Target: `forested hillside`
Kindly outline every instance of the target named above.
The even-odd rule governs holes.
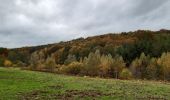
[[[1,66],[8,66],[21,67],[33,70],[37,70],[44,71],[60,73],[76,75],[85,75],[92,76],[109,77],[127,79],[135,78],[146,79],[170,80],[170,37],[170,30],[162,30],[153,32],[153,31],[144,30],[140,30],[133,32],[125,32],[118,34],[113,34],[111,33],[103,35],[85,38],[81,38],[66,42],[61,42],[59,43],[40,46],[19,48],[15,49],[2,49],[7,50],[6,53],[2,53],[0,49],[0,57],[4,60],[0,60]]]

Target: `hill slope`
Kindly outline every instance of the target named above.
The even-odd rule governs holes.
[[[63,64],[66,59],[67,59],[68,55],[75,55],[77,60],[81,60],[79,59],[82,58],[87,57],[90,52],[94,52],[99,49],[102,54],[111,54],[113,57],[117,54],[121,55],[126,61],[130,63],[134,58],[139,57],[139,56],[143,51],[145,54],[149,54],[153,52],[154,53],[150,56],[159,57],[162,53],[163,52],[170,51],[170,44],[169,46],[170,38],[170,31],[168,30],[153,31],[137,30],[139,31],[131,32],[124,32],[120,34],[115,34],[111,33],[103,35],[85,38],[81,38],[66,42],[62,42],[53,44],[38,46],[31,47],[27,47],[12,49],[9,50],[9,59],[14,62],[21,61],[24,63],[29,64],[31,63],[30,60],[33,53],[36,52],[38,57],[38,60],[46,60],[48,57],[53,56],[57,64]],[[133,44],[138,41],[142,41],[142,40],[146,39],[147,42],[150,42],[151,39],[152,41],[154,37],[155,40],[151,42],[155,44],[152,44],[157,46],[153,47],[149,47],[151,48],[141,46],[140,48],[135,49],[139,49],[136,56],[135,54],[130,60],[130,61],[127,60],[128,58],[123,55],[122,52],[119,52],[121,46],[125,45],[130,46],[128,45]],[[154,50],[146,50],[147,48],[150,49],[154,48],[152,49]],[[127,53],[131,52],[132,53],[131,51],[127,52]],[[154,51],[157,50],[157,52]]]
[[[169,61],[170,57],[170,31],[166,30],[154,31],[156,32],[145,30],[137,30],[139,31],[117,34],[108,34],[85,38],[87,39],[81,38],[66,42],[61,42],[59,43],[40,46],[19,48],[15,49],[10,49],[7,54],[6,49],[1,49],[0,56],[0,66],[6,66],[23,67],[31,70],[46,71],[55,73],[76,75],[87,76],[111,77],[114,78],[129,79],[133,78],[140,79],[161,80],[165,80],[170,81],[170,65]]]

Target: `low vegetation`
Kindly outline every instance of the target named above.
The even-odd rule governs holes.
[[[0,99],[3,100],[75,100],[79,99],[84,100],[93,100],[91,99],[100,100],[111,100],[109,99],[116,100],[169,100],[170,96],[170,83],[151,81],[137,81],[133,80],[127,81],[123,80],[105,79],[97,78],[81,77],[69,76],[53,74],[48,73],[40,72],[25,71],[14,68],[0,68]],[[120,75],[129,74],[129,71],[125,68]],[[76,64],[80,65],[78,64],[80,63],[75,63]]]

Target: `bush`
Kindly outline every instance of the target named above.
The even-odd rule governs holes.
[[[75,75],[80,74],[80,73],[82,69],[83,64],[78,62],[73,62],[67,66],[64,66],[60,68],[60,70],[62,73]]]
[[[120,78],[123,79],[131,79],[132,78],[132,74],[129,69],[125,68],[124,68],[120,74]]]
[[[7,67],[12,67],[12,62],[8,60],[5,60],[4,62],[4,66]]]

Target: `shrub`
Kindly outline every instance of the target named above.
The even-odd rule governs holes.
[[[124,68],[120,74],[120,78],[123,79],[131,79],[132,78],[132,74],[129,69],[125,68]]]
[[[60,70],[62,73],[75,75],[80,74],[80,73],[82,69],[82,65],[83,67],[82,63],[77,62],[73,62],[67,66],[60,67],[62,68]]]
[[[12,62],[8,60],[5,60],[4,62],[4,66],[7,67],[12,67]]]

